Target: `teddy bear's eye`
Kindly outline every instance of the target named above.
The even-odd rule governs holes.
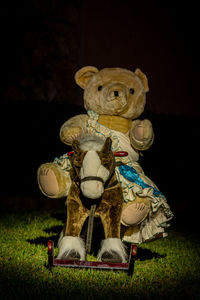
[[[98,86],[98,91],[101,91],[102,90],[102,86],[100,86],[102,85]]]
[[[130,88],[129,92],[130,90],[130,94],[134,94],[134,92],[135,92],[133,88]]]

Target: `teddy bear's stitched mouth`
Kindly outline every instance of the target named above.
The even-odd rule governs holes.
[[[127,102],[122,103],[122,102],[117,99],[113,99],[112,101],[107,102],[107,105],[106,106],[108,110],[111,110],[116,113],[122,113],[125,109],[126,111],[127,106]]]
[[[114,98],[110,98],[109,97],[108,102],[114,102],[115,101],[121,103],[122,101],[121,97],[112,97]]]
[[[107,101],[114,101],[123,102],[127,102],[126,96],[122,94],[123,95],[118,94],[120,95],[111,95],[113,96],[109,95],[107,97]]]
[[[122,108],[127,105],[127,101],[126,97],[118,96],[116,97],[108,97],[107,101],[112,105],[116,106],[114,107],[118,107]]]

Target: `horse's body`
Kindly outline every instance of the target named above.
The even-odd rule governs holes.
[[[67,206],[67,220],[66,225],[60,238],[58,243],[59,251],[58,258],[75,259],[85,260],[85,250],[84,243],[80,238],[82,228],[87,218],[90,214],[90,206],[96,204],[95,217],[100,217],[103,225],[105,235],[105,239],[99,252],[98,260],[109,260],[113,261],[124,262],[126,258],[125,250],[122,242],[120,239],[120,224],[123,202],[123,198],[121,186],[117,180],[115,173],[115,159],[111,149],[111,138],[104,140],[97,137],[90,136],[78,141],[74,141],[73,146],[74,153],[71,158],[72,170],[71,175],[72,179],[72,183],[66,204]]]

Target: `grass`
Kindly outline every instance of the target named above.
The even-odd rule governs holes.
[[[106,271],[60,268],[56,266],[51,273],[46,266],[47,262],[47,240],[52,238],[55,242],[63,225],[63,220],[61,212],[43,211],[23,211],[12,213],[0,213],[0,299],[32,299],[37,297],[37,299],[186,299],[200,299],[200,242],[197,235],[187,232],[171,229],[167,238],[158,240],[140,245],[137,259],[135,265],[135,269],[133,277],[128,277],[127,273],[121,272]]]

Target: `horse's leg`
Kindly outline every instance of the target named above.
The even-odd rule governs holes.
[[[66,225],[61,235],[58,243],[59,253],[57,258],[62,258],[74,260],[75,259],[85,260],[85,247],[84,243],[80,237],[81,230],[86,219],[89,215],[90,211],[83,206],[79,196],[80,192],[79,188],[76,184],[72,184],[72,186],[66,202],[67,206],[67,220]]]
[[[119,200],[119,194],[116,193],[121,192],[116,189],[115,190],[111,190],[113,191],[109,193],[106,191],[104,192],[101,204],[97,210],[97,213],[99,213],[102,223],[104,228],[105,238],[120,238],[120,220],[122,209],[122,205]]]
[[[126,258],[126,252],[123,244],[120,238],[120,223],[123,204],[123,196],[121,188],[119,184],[116,187],[105,190],[102,199],[101,203],[96,212],[96,215],[100,217],[104,228],[105,235],[105,239],[102,244],[101,248],[98,255],[98,259],[102,261],[125,262]]]
[[[64,231],[64,235],[69,236],[77,236],[79,237],[84,223],[87,217],[89,216],[90,212],[89,210],[84,207],[79,197],[79,195],[70,194],[67,199],[67,218],[66,227]]]

